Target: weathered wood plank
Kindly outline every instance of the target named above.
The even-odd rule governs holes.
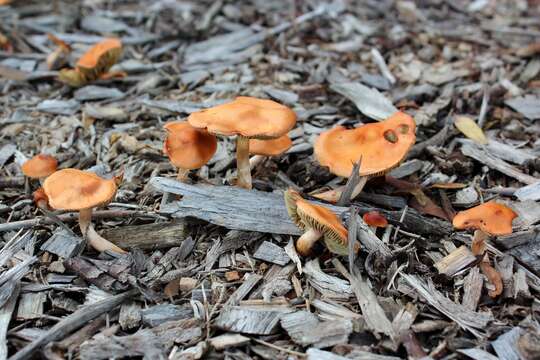
[[[217,327],[228,331],[258,335],[269,335],[277,332],[279,328],[279,321],[283,315],[295,311],[291,308],[283,306],[231,306],[223,309],[213,324]]]

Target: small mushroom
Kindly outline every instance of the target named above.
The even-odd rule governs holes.
[[[351,199],[355,198],[361,191],[369,178],[383,175],[399,165],[415,142],[416,138],[415,133],[416,125],[412,117],[402,112],[397,112],[386,120],[376,123],[370,123],[354,129],[346,129],[340,125],[320,134],[315,143],[314,148],[315,155],[320,164],[329,168],[330,173],[343,177],[347,177],[351,175],[354,163],[361,161],[359,173],[360,172],[361,179],[351,195]],[[343,187],[315,195],[317,198],[331,202],[337,202],[343,191]]]
[[[64,69],[60,71],[59,76],[60,81],[74,87],[80,87],[105,75],[110,68],[118,61],[122,53],[122,44],[120,40],[115,38],[108,38],[96,44],[91,48],[78,60],[74,69]]]
[[[212,134],[228,136],[237,135],[237,145],[236,152],[237,156],[238,186],[248,189],[252,188],[249,154],[250,139],[268,140],[278,138],[288,133],[294,126],[296,122],[296,114],[289,108],[271,100],[266,100],[249,97],[237,97],[234,101],[192,113],[187,119],[193,127],[205,129]]]
[[[88,243],[95,249],[101,252],[107,250],[119,253],[125,253],[125,251],[99,235],[95,230],[91,221],[93,208],[108,204],[115,196],[119,179],[115,178],[108,180],[102,178],[93,173],[74,169],[62,169],[47,177],[43,185],[44,192],[52,209],[63,210],[79,211],[79,224],[82,234],[88,239]]]
[[[39,179],[41,183],[47,177],[56,171],[58,163],[56,159],[53,156],[45,154],[39,154],[23,163],[21,168],[24,175],[30,178],[35,179]]]
[[[187,122],[170,122],[163,127],[168,131],[168,135],[164,143],[163,151],[169,158],[172,164],[178,168],[178,172],[177,179],[183,182],[187,180],[190,170],[197,169],[203,166],[209,161],[216,151],[217,147],[217,138],[203,129],[194,128]]]
[[[292,142],[288,135],[285,135],[278,138],[270,140],[266,140],[252,139],[249,142],[249,148],[250,154],[255,155],[249,159],[250,169],[254,168],[263,161],[266,157],[271,156],[277,156],[282,154],[286,151],[292,146]]]
[[[369,211],[364,214],[362,218],[366,224],[373,228],[375,228],[379,227],[384,228],[388,226],[388,222],[386,218],[381,214],[377,211]]]
[[[35,204],[38,208],[45,209],[45,211],[48,207],[48,199],[42,186],[33,193],[33,200]]]
[[[506,206],[493,201],[490,201],[485,203],[464,211],[458,212],[453,219],[453,226],[457,229],[477,229],[491,235],[507,235],[512,233],[512,221],[517,215],[514,211]]]
[[[338,217],[330,210],[322,206],[313,204],[303,199],[296,191],[289,189],[284,194],[284,199],[289,216],[298,227],[305,231],[296,242],[297,251],[304,256],[309,255],[315,243],[322,237],[328,249],[333,253],[340,255],[348,255],[348,232],[343,225]],[[355,253],[359,249],[358,244],[355,244]]]

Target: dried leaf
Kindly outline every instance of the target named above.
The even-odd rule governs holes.
[[[454,120],[454,124],[458,130],[460,130],[465,136],[479,144],[483,145],[488,143],[488,140],[482,130],[475,121],[468,117],[464,116],[456,116]]]

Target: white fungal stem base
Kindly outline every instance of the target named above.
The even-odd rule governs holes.
[[[92,215],[92,209],[85,209],[79,211],[79,224],[82,234],[87,238],[89,245],[93,247],[96,250],[100,252],[107,250],[122,254],[124,254],[127,252],[122,249],[101,236],[96,232],[93,226],[91,221]]]
[[[332,190],[313,195],[313,197],[326,201],[330,203],[337,203],[339,200],[346,186],[344,185]],[[361,177],[359,183],[355,187],[351,195],[351,200],[355,199],[362,191],[368,179],[368,176]]]
[[[177,180],[184,183],[188,180],[190,171],[189,169],[178,168]]]
[[[238,172],[237,185],[240,187],[247,189],[251,189],[252,187],[251,172],[249,158],[249,138],[243,136],[237,135],[237,146],[236,150],[237,162],[237,174]]]
[[[255,155],[249,159],[250,170],[252,170],[256,167],[266,159],[266,156],[262,155]]]
[[[312,228],[304,233],[296,242],[296,248],[299,254],[303,256],[308,256],[310,253],[315,243],[322,237],[322,233]]]

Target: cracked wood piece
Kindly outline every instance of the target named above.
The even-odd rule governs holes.
[[[515,299],[522,298],[526,298],[524,299],[530,298],[531,295],[528,287],[527,278],[526,274],[523,269],[518,269],[513,275],[513,296]]]
[[[312,299],[311,305],[320,311],[318,317],[323,320],[335,320],[344,318],[353,320],[356,319],[363,319],[362,315],[350,310],[344,306],[338,303],[328,299],[324,301],[319,299]]]
[[[417,276],[400,273],[402,278],[422,296],[429,304],[454,321],[462,328],[470,332],[478,338],[484,338],[485,334],[481,330],[485,329],[487,324],[494,318],[491,313],[481,313],[472,311],[460,304],[455,303],[446,297],[437,290],[430,279],[427,280],[427,283]]]
[[[468,349],[460,349],[456,351],[460,353],[461,353],[475,360],[499,360],[499,358],[484,350],[477,348],[472,348]]]
[[[233,332],[243,333],[257,335],[268,335],[276,333],[279,329],[279,322],[282,316],[295,310],[285,306],[266,305],[260,306],[256,306],[252,305],[248,306],[235,306],[223,308],[220,314],[214,322],[215,326],[221,329]]]
[[[232,294],[224,305],[224,307],[238,305],[240,301],[246,297],[249,293],[259,282],[263,278],[260,274],[251,273],[244,279],[242,285],[236,289],[236,291]]]
[[[347,357],[341,356],[328,351],[324,351],[319,349],[313,348],[309,348],[306,353],[307,355],[307,360],[347,360],[351,359],[360,360],[400,360],[400,357],[382,355],[371,353],[371,352],[354,349],[349,353]]]
[[[390,249],[383,241],[378,238],[360,216],[356,216],[356,225],[357,237],[361,244],[370,252],[376,252],[380,254],[385,257],[390,257],[392,254]]]
[[[258,288],[253,291],[249,297],[249,299],[258,299],[263,298],[263,294],[268,291],[267,286],[271,286],[273,281],[281,279],[288,280],[290,276],[293,272],[296,266],[292,263],[285,266],[273,265],[266,272],[264,275],[263,282]]]
[[[136,302],[132,302],[128,303],[123,303],[120,309],[119,319],[119,323],[123,330],[127,330],[132,329],[138,327],[142,319],[141,308],[140,304]]]
[[[474,159],[490,168],[498,171],[523,183],[529,185],[539,181],[539,179],[523,173],[516,168],[505,161],[489,153],[486,148],[467,140],[462,140],[461,152],[466,156]]]
[[[237,347],[242,346],[249,343],[251,339],[245,336],[238,334],[224,334],[211,338],[208,340],[210,344],[214,349],[220,351],[232,347]]]
[[[8,351],[7,342],[7,338],[6,338],[9,326],[10,321],[16,305],[19,294],[20,288],[19,286],[15,286],[9,297],[0,309],[0,360],[4,360],[7,359]]]
[[[469,272],[469,274],[465,277],[463,286],[464,292],[462,301],[462,305],[468,309],[472,311],[476,311],[481,296],[483,285],[483,278],[478,267],[473,267]]]
[[[494,238],[494,242],[505,250],[504,253],[514,256],[520,262],[526,265],[537,274],[540,274],[540,249],[540,226],[535,226],[529,230],[515,233],[508,235]]]
[[[257,249],[253,255],[254,258],[275,264],[283,266],[287,264],[291,260],[283,248],[275,244],[268,241],[264,241]]]
[[[392,326],[396,335],[398,339],[402,339],[403,335],[408,333],[418,314],[418,310],[413,303],[408,303],[407,305],[401,308],[392,321]]]
[[[311,345],[317,348],[324,348],[340,344],[348,343],[348,339],[353,330],[353,325],[351,319],[342,319],[327,321],[320,321],[315,314],[305,311],[298,311],[293,313],[287,314],[281,317],[280,324],[285,330],[294,342],[303,346]]]
[[[47,299],[47,296],[45,292],[36,292],[34,293],[25,293],[21,294],[18,305],[17,314],[16,316],[17,320],[29,320],[34,319],[41,318],[44,312],[44,304]]]
[[[137,248],[145,250],[180,246],[188,234],[188,223],[183,219],[177,219],[171,222],[129,226],[125,226],[106,229],[102,232],[102,236],[123,249]]]
[[[49,342],[58,340],[63,338],[89,321],[117,307],[127,299],[137,294],[137,290],[132,290],[113,296],[104,299],[89,305],[81,307],[74,313],[62,319],[49,329],[45,333],[12,356],[9,360],[24,360],[29,359],[38,351]]]
[[[496,261],[495,266],[496,270],[500,273],[502,279],[503,285],[503,297],[508,299],[513,297],[513,292],[514,284],[513,286],[514,264],[514,257],[505,254],[504,256]]]
[[[80,348],[80,356],[81,360],[103,360],[113,358],[119,358],[141,356],[145,359],[166,360],[166,350],[159,337],[153,334],[151,330],[147,329],[143,329],[134,334],[125,336],[107,336],[104,334],[99,334],[82,344]]]
[[[41,250],[54,254],[62,258],[67,259],[71,258],[80,254],[84,250],[85,242],[82,238],[78,236],[74,236],[65,229],[59,229],[54,232],[48,240],[41,246]]]
[[[514,196],[516,196],[520,201],[531,200],[536,201],[540,200],[540,181],[539,181],[532,184],[524,186],[518,189],[514,192]]]
[[[476,257],[472,253],[467,246],[463,245],[453,251],[442,259],[434,264],[434,265],[440,273],[451,277],[460,271],[466,268],[472,264],[476,261]]]
[[[190,304],[180,305],[176,305],[167,303],[163,303],[141,310],[142,322],[146,325],[151,327],[155,327],[169,321],[174,320],[179,320],[188,319],[193,317],[193,310]]]
[[[168,202],[160,211],[178,218],[187,217],[195,217],[226,228],[238,230],[291,235],[301,235],[301,231],[288,216],[285,206],[282,193],[271,193],[254,190],[248,190],[230,186],[194,185],[179,182],[173,179],[154,177],[150,181],[150,185],[159,191],[182,195],[182,200]],[[450,223],[425,217],[410,209],[402,222],[401,227],[405,230],[419,234],[432,235],[447,235],[454,231]],[[355,205],[361,213],[377,210],[391,222],[399,223],[403,211],[388,211],[364,204],[356,202]],[[325,206],[340,216],[348,212],[348,208],[313,202]]]
[[[523,359],[519,352],[518,341],[525,331],[519,327],[515,327],[507,332],[499,336],[496,340],[491,342],[491,344],[497,355],[501,360],[519,360]]]
[[[310,285],[314,288],[326,298],[347,300],[353,295],[352,290],[348,281],[326,274],[321,269],[317,258],[306,263],[303,269],[304,272]]]

